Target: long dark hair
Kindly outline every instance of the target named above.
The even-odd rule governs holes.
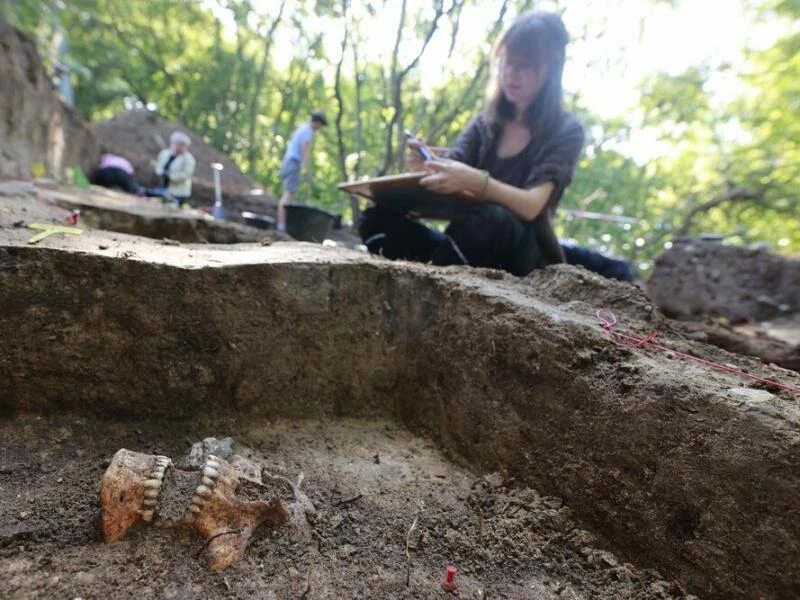
[[[547,67],[546,81],[527,111],[525,120],[534,139],[546,140],[557,130],[563,115],[562,100],[563,95],[562,78],[569,35],[561,18],[557,14],[541,11],[530,11],[519,16],[501,38],[494,52],[496,62],[507,57],[520,58],[539,67],[543,65]],[[515,118],[516,108],[503,93],[500,73],[494,82],[494,87],[490,87],[484,113],[485,122],[492,132],[497,132],[502,123]]]

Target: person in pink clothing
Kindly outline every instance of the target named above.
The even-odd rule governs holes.
[[[145,191],[136,181],[134,177],[134,167],[128,160],[121,156],[113,154],[105,151],[101,156],[98,166],[93,174],[91,182],[96,185],[108,188],[118,188],[135,195],[140,196],[144,195]]]

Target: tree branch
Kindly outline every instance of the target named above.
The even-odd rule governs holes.
[[[444,0],[438,0],[436,5],[434,17],[423,41],[423,43],[419,51],[414,58],[400,73],[400,80],[404,79],[407,74],[414,68],[415,68],[428,46],[433,36],[438,28],[439,22],[444,13]]]
[[[434,115],[438,113],[440,104],[431,116],[431,121],[427,132],[426,133],[429,141],[433,140],[441,133],[441,129],[453,120],[464,106],[458,105],[446,115],[446,117],[438,122],[433,121]],[[470,99],[465,104],[470,105],[472,100],[471,96],[482,79],[484,75],[484,71],[489,65],[489,60],[487,56],[477,67],[475,74],[465,90],[464,97]],[[488,39],[493,43],[499,34],[502,28],[505,16],[509,8],[510,0],[504,0],[497,17],[489,32]],[[455,43],[455,36],[452,41],[453,46]],[[447,94],[442,94],[443,99]]]
[[[354,174],[357,179],[360,175],[361,163],[361,159],[363,148],[363,132],[362,109],[362,89],[363,77],[359,67],[358,54],[358,40],[355,35],[351,37],[351,46],[353,55],[353,59],[355,82],[355,93],[356,143],[356,163],[354,169]]]
[[[710,200],[694,207],[684,216],[682,223],[673,233],[674,237],[678,237],[685,236],[690,230],[696,216],[720,205],[726,202],[759,201],[763,201],[766,190],[751,191],[741,188],[734,188],[713,198]]]
[[[404,28],[407,5],[407,0],[403,0],[401,7],[401,15],[393,51],[391,80],[393,115],[387,127],[384,160],[378,174],[383,175],[387,173],[395,161],[394,142],[394,131],[398,129],[398,138],[402,140],[402,132],[399,131],[402,126],[403,103],[402,98],[402,85],[406,76],[419,62],[438,27],[439,21],[445,13],[444,6],[444,0],[437,0],[434,17],[429,27],[419,51],[409,64],[400,71],[397,70],[399,61],[399,48]],[[456,6],[455,2],[450,9],[451,11]]]

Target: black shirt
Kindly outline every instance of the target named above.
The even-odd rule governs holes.
[[[497,148],[500,138],[501,126],[489,127],[482,115],[473,120],[462,133],[447,156],[476,168],[487,170],[494,179],[522,189],[528,189],[549,181],[554,184],[554,189],[544,209],[528,226],[529,233],[527,243],[536,243],[548,264],[566,262],[552,226],[552,218],[565,189],[571,182],[583,147],[584,133],[582,126],[573,115],[564,112],[558,127],[550,137],[544,141],[532,140],[519,154],[505,158],[497,158]]]

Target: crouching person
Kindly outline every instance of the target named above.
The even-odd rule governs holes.
[[[130,194],[140,196],[144,195],[144,190],[136,181],[134,177],[134,167],[128,160],[123,157],[104,151],[101,155],[98,166],[92,175],[91,182],[92,184],[112,189],[120,189]]]

